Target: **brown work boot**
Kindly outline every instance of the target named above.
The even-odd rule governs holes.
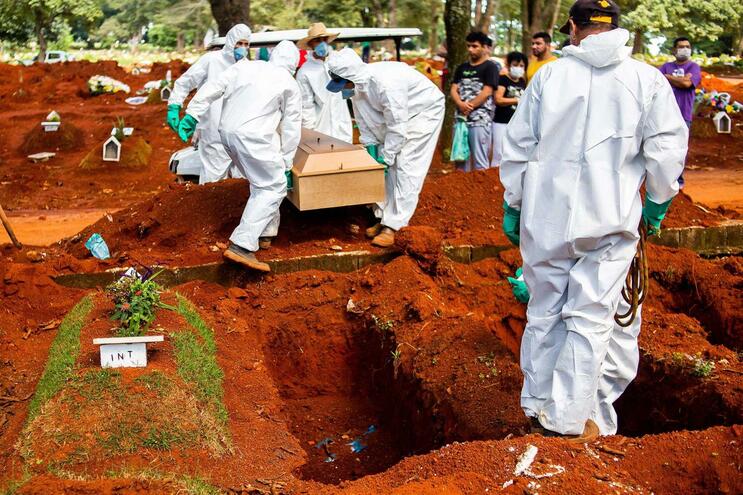
[[[596,423],[592,420],[588,419],[585,424],[583,433],[579,435],[575,436],[568,436],[568,442],[573,443],[579,444],[583,444],[591,442],[595,440],[599,437],[600,432],[598,427]]]
[[[534,417],[529,417],[530,423],[530,434],[537,434],[542,436],[549,437],[560,436],[559,434],[553,431],[547,429],[539,422],[538,418]]]
[[[227,259],[252,269],[263,272],[270,272],[271,270],[269,264],[257,260],[254,252],[249,251],[231,243],[227,250],[224,251],[223,256]]]
[[[382,229],[382,227],[381,222],[379,222],[365,230],[365,234],[367,238],[372,239],[378,235],[379,235]]]
[[[260,249],[266,250],[270,248],[272,243],[272,237],[260,237],[258,242],[259,248]]]
[[[395,238],[395,231],[388,227],[383,227],[378,235],[374,237],[371,243],[372,245],[383,248],[390,247],[394,244]]]

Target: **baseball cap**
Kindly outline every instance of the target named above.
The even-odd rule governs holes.
[[[578,24],[590,22],[597,22],[610,24],[615,27],[619,26],[620,9],[615,0],[577,0],[570,9],[569,14],[569,18],[571,18]],[[566,21],[559,31],[565,34],[569,34],[569,23]]]
[[[345,86],[348,80],[337,75],[331,72],[329,74],[331,79],[326,86],[326,89],[331,92],[334,93],[340,92]]]

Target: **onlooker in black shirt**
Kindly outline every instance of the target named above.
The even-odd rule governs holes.
[[[489,151],[491,140],[491,131],[494,106],[492,95],[497,85],[498,77],[498,67],[489,59],[492,48],[492,41],[484,34],[480,32],[473,32],[467,35],[466,39],[470,60],[457,67],[453,80],[450,93],[453,100],[457,107],[457,116],[465,116],[469,133],[470,161],[463,166],[466,171],[474,169],[489,169]]]
[[[526,88],[527,84],[525,75],[529,59],[522,52],[512,52],[507,55],[506,73],[500,76],[495,96],[496,107],[492,132],[493,138],[493,149],[491,166],[500,166],[502,155],[503,141],[507,125],[516,110],[519,100]]]

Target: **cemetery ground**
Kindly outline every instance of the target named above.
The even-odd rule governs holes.
[[[716,135],[709,119],[695,123],[684,193],[674,203],[663,228],[699,251],[655,245],[650,248],[651,291],[644,306],[639,376],[619,401],[620,433],[582,447],[530,434],[519,404],[518,346],[526,319],[525,306],[515,301],[506,278],[522,263],[518,251],[510,246],[500,230],[502,191],[496,170],[462,175],[436,159],[413,221],[390,252],[371,248],[362,233],[370,220],[364,207],[300,213],[287,204],[282,207],[282,226],[274,247],[258,255],[280,268],[267,277],[229,269],[221,263],[221,251],[245,204],[248,187],[239,179],[206,186],[175,184],[166,166],[169,155],[183,146],[164,124],[165,104],[126,105],[123,93],[90,97],[86,82],[91,75],[106,74],[137,89],[171,69],[175,78],[184,70],[183,64],[155,65],[150,74],[133,76],[112,63],[74,63],[23,68],[0,65],[0,203],[29,235],[47,237],[20,250],[0,244],[0,488],[10,493],[491,493],[743,493],[743,335],[741,329],[740,187],[732,191],[728,182],[741,180],[743,149],[740,118],[734,118],[732,135]],[[106,271],[133,266],[142,274],[152,267],[159,293],[145,335],[164,335],[165,341],[148,345],[147,368],[102,368],[95,338],[114,337],[129,325],[111,317],[134,299],[115,299]],[[120,116],[150,150],[146,162],[133,167],[92,159]],[[39,123],[53,109],[72,130],[51,149],[37,149]],[[111,259],[97,261],[83,245],[93,233],[99,233],[110,247]],[[51,160],[32,164],[25,156],[38,150],[57,153]],[[64,218],[73,218],[67,231],[51,233]]]

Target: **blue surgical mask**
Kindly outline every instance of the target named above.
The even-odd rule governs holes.
[[[327,56],[329,51],[329,47],[328,43],[323,41],[324,42],[319,43],[313,50],[314,53],[316,57],[322,58]]]
[[[355,91],[354,88],[342,88],[341,90],[341,94],[343,99],[349,99],[355,95]]]
[[[245,47],[236,47],[233,52],[235,60],[238,61],[246,57],[247,55],[247,48]]]

